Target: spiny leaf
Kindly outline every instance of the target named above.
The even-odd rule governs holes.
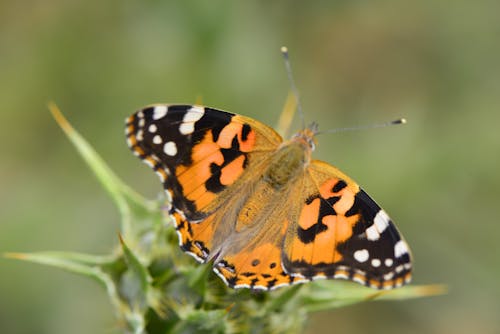
[[[156,209],[156,205],[144,198],[129,187],[120,179],[119,179],[87,141],[73,128],[63,115],[55,103],[50,102],[48,106],[51,113],[56,121],[63,130],[84,160],[94,173],[100,182],[113,199],[119,210],[122,216],[122,228],[125,235],[129,234],[130,228],[130,207],[127,202],[133,203],[136,207],[141,209],[142,211],[149,212]]]
[[[308,312],[313,312],[333,309],[361,302],[376,300],[400,300],[425,297],[438,295],[446,293],[446,286],[440,285],[406,286],[398,289],[390,290],[376,290],[350,282],[334,281],[327,281],[323,282],[316,282],[309,286],[309,291],[303,295],[301,303],[306,308]]]
[[[102,256],[93,256],[79,253],[59,252],[39,252],[37,253],[6,253],[5,256],[11,258],[57,267],[64,270],[89,277],[99,282],[105,287],[109,297],[116,310],[122,309],[124,305],[119,298],[115,284],[110,275],[103,271],[101,266],[110,264],[115,261],[113,257]]]
[[[4,254],[5,257],[48,265],[60,268],[70,272],[76,273],[91,277],[100,280],[102,272],[100,266],[112,263],[116,259],[111,256],[94,256],[86,254],[66,252],[37,252],[35,253],[8,253]]]

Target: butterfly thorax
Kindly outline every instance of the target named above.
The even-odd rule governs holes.
[[[271,185],[271,187],[277,190],[282,188],[289,184],[302,175],[305,169],[308,165],[311,159],[311,154],[315,146],[314,129],[306,128],[293,136],[290,140],[283,142],[273,156],[269,165],[263,176],[264,180]]]

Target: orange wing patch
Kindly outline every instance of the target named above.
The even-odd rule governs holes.
[[[307,277],[332,274],[332,272],[328,272],[332,265],[343,260],[343,254],[336,249],[338,245],[352,237],[353,233],[353,228],[357,221],[357,216],[348,217],[344,216],[354,202],[354,195],[347,186],[346,181],[336,178],[320,179],[321,183],[317,187],[317,180],[309,176],[305,188],[307,196],[304,201],[294,233],[289,233],[285,243],[285,268],[292,273],[302,275]]]
[[[255,142],[255,133],[248,125],[236,123],[230,123],[222,129],[216,141],[212,131],[206,131],[202,141],[193,146],[191,156],[192,164],[186,166],[182,165],[178,166],[176,170],[176,176],[183,189],[184,194],[188,200],[196,201],[207,192],[212,191],[206,188],[211,185],[208,181],[212,178],[217,179],[217,176],[220,184],[219,188],[233,184],[241,175],[244,171],[246,160],[246,156],[241,152],[249,152],[253,149]],[[215,192],[211,192],[213,196],[208,196],[203,200],[198,201],[197,206],[200,211],[204,208],[212,201],[215,196]]]
[[[236,122],[230,123],[223,129],[217,142],[218,145],[223,148],[232,148],[234,138],[238,138],[237,139],[239,143],[239,149],[243,152],[250,152],[253,150],[256,140],[255,131],[252,130],[249,125],[243,122],[242,123]],[[236,120],[239,116],[235,116]]]
[[[277,245],[268,241],[267,243],[262,243],[250,250],[246,249],[236,254],[226,256],[220,261],[216,263],[214,269],[219,276],[230,286],[236,288],[240,288],[244,287],[248,288],[265,290],[272,289],[285,285],[302,282],[307,280],[303,278],[289,275],[284,272],[281,260],[281,248]]]
[[[176,229],[179,239],[179,244],[182,250],[188,253],[200,262],[205,262],[209,256],[212,245],[212,239],[214,235],[214,230],[215,226],[212,224],[214,216],[210,216],[198,224],[190,224],[179,212],[174,212],[172,215],[175,221]]]

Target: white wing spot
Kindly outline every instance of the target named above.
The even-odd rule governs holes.
[[[363,250],[358,250],[353,254],[355,259],[359,262],[362,263],[368,260],[369,256],[369,252],[365,249],[361,249]]]
[[[380,234],[384,232],[385,230],[389,225],[390,219],[386,212],[383,209],[379,210],[374,219],[374,223],[368,228],[365,231],[367,239],[371,241],[375,241],[379,239],[380,238]]]
[[[384,210],[380,210],[377,214],[374,219],[374,225],[375,225],[377,229],[379,234],[381,234],[389,225],[390,219],[386,212]]]
[[[145,124],[145,120],[144,118],[140,118],[138,124],[138,126],[142,128],[142,126],[143,128]]]
[[[205,112],[205,108],[198,106],[193,106],[187,111],[183,118],[183,121],[179,128],[179,132],[182,134],[187,135],[193,133],[195,123],[202,118]]]
[[[154,139],[152,140],[154,144],[160,144],[162,143],[162,139],[160,135],[156,135],[152,138]]]
[[[385,263],[384,261],[385,266],[389,267],[393,265],[393,260],[390,258],[385,259]]]
[[[141,130],[139,130],[136,135],[137,142],[138,141],[143,141],[143,131]]]
[[[406,242],[402,240],[401,240],[397,242],[394,247],[394,253],[396,258],[398,258],[408,253],[408,248]]]
[[[155,133],[157,130],[157,126],[155,124],[151,124],[149,127],[149,129],[148,129],[150,133]]]
[[[366,229],[366,231],[365,231],[367,239],[371,241],[375,241],[379,239],[380,237],[380,235],[377,230],[375,224],[373,224],[373,225]]]
[[[385,275],[384,276],[384,280],[387,280],[385,281],[391,280],[394,276],[394,272],[390,272]]]
[[[186,135],[190,134],[194,132],[194,123],[182,123],[179,128],[179,132],[184,135]]]
[[[157,120],[162,118],[167,114],[168,110],[168,106],[164,105],[154,106],[153,120]]]
[[[183,118],[183,122],[195,122],[202,118],[203,116],[205,111],[203,107],[197,106],[193,106],[193,107],[189,109],[186,113]]]
[[[373,267],[379,267],[381,265],[381,261],[378,259],[372,259],[371,263]]]
[[[172,141],[168,141],[170,142],[165,143],[163,150],[164,150],[164,153],[170,156],[175,156],[177,153],[177,148],[176,144]]]

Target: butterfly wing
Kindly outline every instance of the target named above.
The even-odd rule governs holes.
[[[233,227],[228,224],[221,224],[222,218],[232,221],[237,212],[227,212],[225,217],[213,215],[220,206],[237,208],[239,204],[235,201],[236,195],[252,180],[258,177],[266,159],[282,141],[281,137],[272,129],[250,118],[206,107],[186,105],[154,105],[140,110],[126,120],[126,132],[128,144],[132,151],[158,174],[172,203],[171,213],[175,219],[181,248],[201,262],[209,259],[213,247],[217,248],[230,233]]]
[[[411,256],[407,245],[387,214],[352,180],[333,166],[319,161],[313,161],[307,169],[303,191],[304,196],[298,219],[288,230],[285,240],[282,262],[287,273],[310,279],[325,278],[337,278],[351,280],[370,287],[385,289],[401,286],[411,280]]]
[[[224,281],[229,286],[235,288],[246,288],[268,290],[300,282],[304,282],[308,280],[296,275],[289,275],[284,269],[282,262],[282,252],[284,240],[293,217],[297,215],[296,209],[301,187],[304,178],[299,178],[287,186],[278,189],[270,183],[260,179],[247,190],[244,202],[236,219],[236,226],[235,233],[225,240],[223,250],[214,262],[214,270]]]

